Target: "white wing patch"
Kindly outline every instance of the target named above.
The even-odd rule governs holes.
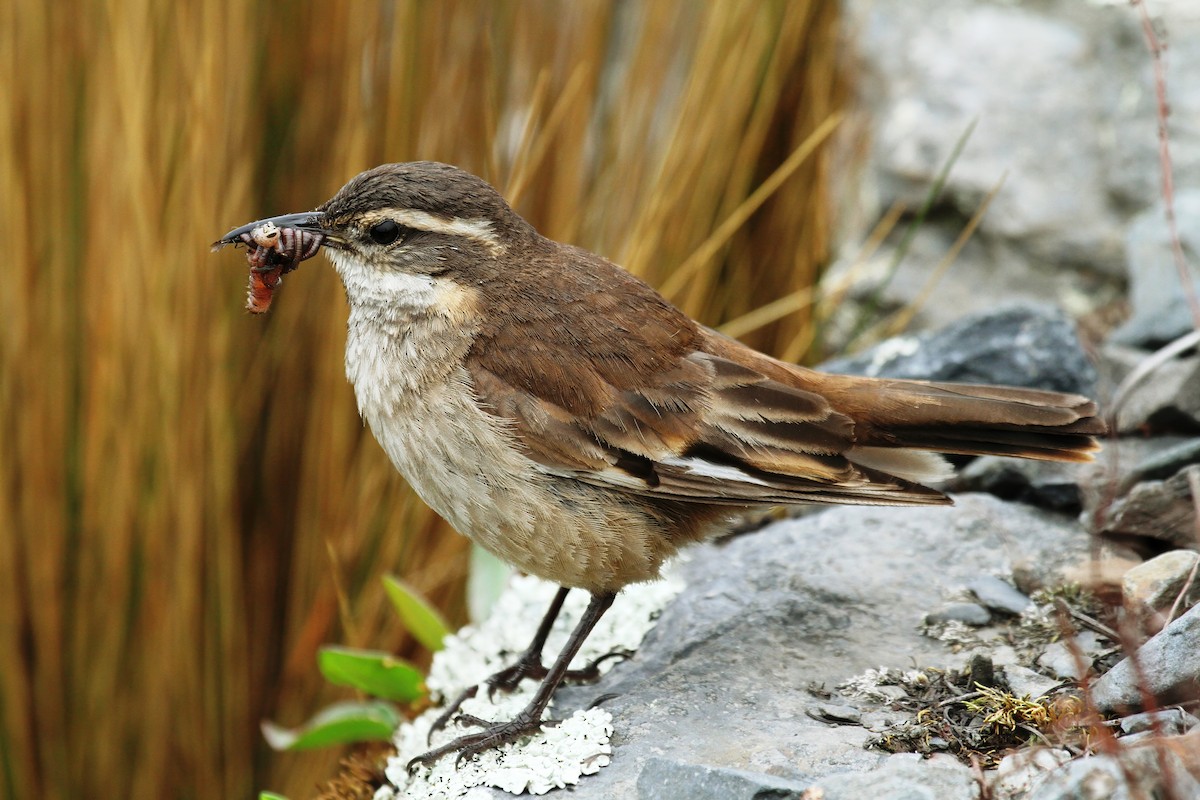
[[[770,484],[747,473],[735,467],[715,463],[699,458],[685,458],[674,457],[661,460],[663,465],[683,468],[690,474],[722,481],[750,484],[769,488]]]
[[[853,463],[859,466],[877,470],[918,484],[939,483],[950,479],[955,473],[953,466],[940,454],[928,451],[911,449],[856,446],[847,451],[845,455]]]

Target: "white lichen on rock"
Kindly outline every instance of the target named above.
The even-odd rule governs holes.
[[[431,769],[421,768],[409,776],[406,766],[413,757],[475,729],[448,725],[427,742],[428,730],[443,709],[435,707],[398,729],[394,740],[398,754],[389,760],[386,774],[393,787],[380,788],[375,800],[398,798],[467,798],[475,787],[494,787],[513,793],[540,794],[577,783],[582,776],[594,773],[610,762],[612,716],[600,707],[580,712],[523,740],[483,753],[456,766],[453,754],[442,758]],[[515,661],[529,643],[558,586],[530,577],[516,577],[498,600],[487,622],[471,625],[446,638],[444,649],[435,655],[426,684],[435,698],[447,701]],[[635,650],[661,610],[682,588],[681,580],[669,576],[660,581],[627,587],[584,643],[572,666],[577,669],[614,650]],[[511,694],[497,693],[493,703],[484,690],[462,704],[461,712],[500,722],[512,718],[531,700],[539,682],[527,679]],[[571,591],[547,642],[543,657],[548,665],[562,647],[587,604],[586,592]],[[611,658],[599,666],[604,673],[617,661]],[[554,718],[552,705],[546,717]]]
[[[929,683],[929,676],[921,670],[904,670],[882,666],[877,669],[868,669],[859,675],[850,678],[836,686],[839,693],[849,698],[864,698],[886,703],[897,698],[892,693],[880,687],[899,687],[906,688],[923,687]]]

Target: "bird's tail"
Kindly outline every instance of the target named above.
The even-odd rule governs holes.
[[[950,454],[998,455],[1057,461],[1088,461],[1099,448],[1096,438],[1106,432],[1105,422],[1097,416],[1096,404],[1083,396],[1015,387],[827,376],[833,379],[824,387],[834,406],[854,416],[860,447],[912,448]]]

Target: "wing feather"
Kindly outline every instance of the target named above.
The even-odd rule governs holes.
[[[778,383],[756,371],[710,354],[695,352],[675,374],[663,376],[662,386],[608,391],[609,402],[591,415],[573,414],[527,388],[513,386],[475,359],[468,364],[481,404],[503,418],[528,456],[552,474],[645,497],[724,505],[771,505],[822,502],[881,504],[927,504],[948,502],[940,492],[856,463],[845,454],[854,447],[853,422],[832,409],[821,396]]]

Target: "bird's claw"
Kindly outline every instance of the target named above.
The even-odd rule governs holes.
[[[485,726],[485,730],[458,738],[410,760],[407,766],[408,774],[413,774],[421,767],[432,767],[438,760],[452,752],[457,752],[455,763],[456,768],[470,758],[483,752],[520,739],[525,736],[536,733],[544,727],[558,724],[559,720],[548,720],[544,722],[522,713],[512,720],[504,723],[492,724],[471,715],[460,715],[458,723],[463,724],[463,716],[468,718],[465,724],[477,724]]]

